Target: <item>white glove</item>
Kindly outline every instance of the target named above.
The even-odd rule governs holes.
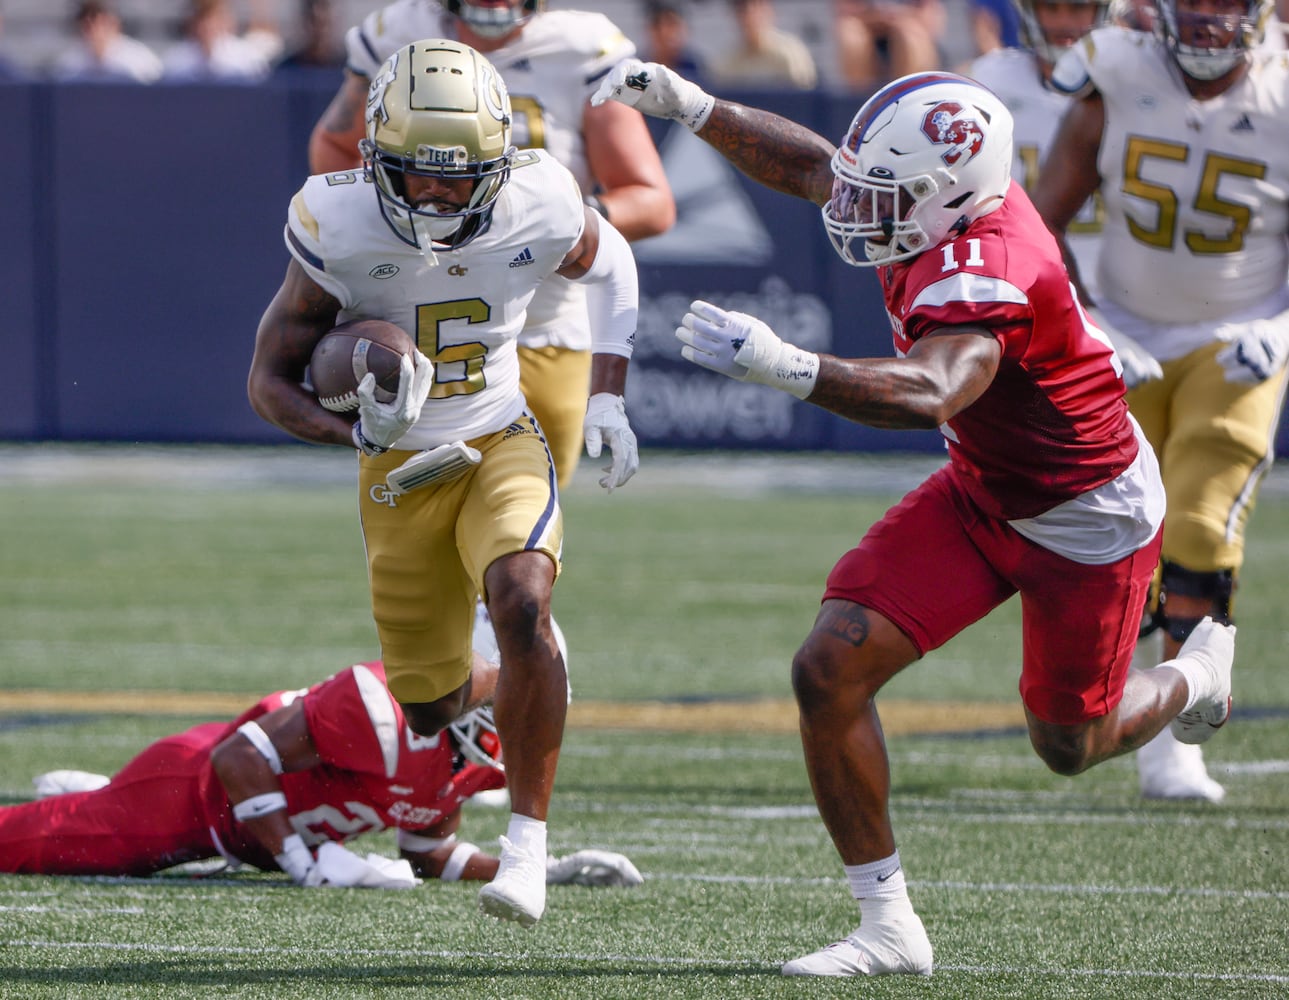
[[[422,881],[415,877],[409,861],[405,859],[390,859],[370,852],[364,859],[338,843],[327,841],[318,848],[315,870],[319,877],[318,884],[323,886],[386,889],[404,889],[415,888]]]
[[[1101,311],[1094,307],[1087,309],[1088,317],[1106,336],[1118,356],[1122,370],[1121,375],[1126,387],[1130,389],[1144,382],[1163,378],[1163,372],[1159,362],[1132,338],[1113,327],[1105,318]]]
[[[1216,359],[1223,367],[1227,382],[1255,384],[1265,381],[1279,372],[1289,358],[1289,332],[1282,321],[1274,319],[1258,319],[1244,324],[1226,347],[1217,353]]]
[[[695,133],[706,123],[716,100],[695,84],[663,65],[631,58],[618,63],[604,78],[590,100],[591,106],[599,106],[610,98],[648,115],[677,121]]]
[[[598,458],[606,441],[611,451],[612,463],[603,469],[607,474],[598,481],[609,492],[627,482],[639,468],[639,460],[637,439],[629,424],[625,411],[624,398],[615,394],[602,392],[592,395],[588,402],[583,428],[587,454],[592,458]]]
[[[432,362],[418,350],[413,356],[403,355],[400,364],[400,377],[397,395],[391,403],[380,403],[375,398],[376,382],[375,375],[369,372],[363,378],[356,390],[359,402],[359,420],[354,424],[353,436],[355,444],[368,455],[380,454],[390,449],[417,421],[432,385],[434,371]]]
[[[819,356],[782,341],[767,324],[750,315],[726,310],[701,300],[694,300],[675,335],[683,345],[681,353],[686,360],[739,381],[760,383],[784,390],[801,399],[807,398],[813,390],[819,371]]]
[[[65,794],[97,790],[109,784],[111,779],[106,775],[71,769],[60,769],[35,776],[32,780],[38,799]]]
[[[633,887],[643,883],[643,877],[630,860],[621,854],[592,849],[578,851],[561,859],[550,855],[547,859],[547,884],[554,885],[570,884],[591,887]]]

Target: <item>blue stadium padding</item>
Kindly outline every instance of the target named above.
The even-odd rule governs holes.
[[[40,294],[52,287],[41,272],[49,263],[37,236],[36,211],[41,195],[37,165],[47,161],[37,142],[41,133],[36,112],[37,86],[0,83],[0,133],[6,136],[6,154],[0,157],[0,355],[3,359],[3,390],[0,394],[0,438],[26,440],[49,435],[49,403],[42,396],[47,384],[42,367],[41,339],[37,334],[41,316]]]

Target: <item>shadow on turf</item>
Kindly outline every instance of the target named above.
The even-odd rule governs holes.
[[[240,969],[222,965],[196,969],[193,958],[141,961],[133,957],[128,964],[102,964],[44,969],[29,969],[0,964],[0,981],[8,985],[64,985],[81,984],[100,987],[156,985],[159,990],[187,987],[229,987],[317,982],[337,985],[368,985],[386,988],[448,988],[475,980],[520,979],[628,979],[633,976],[675,978],[701,976],[724,978],[756,976],[780,977],[779,965],[651,964],[605,957],[603,969],[589,963],[580,966],[562,965],[557,968],[502,968],[465,964],[438,963],[422,966],[403,964],[377,969],[334,968],[317,966],[271,969]]]

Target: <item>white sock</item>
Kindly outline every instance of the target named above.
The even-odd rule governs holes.
[[[509,822],[506,837],[519,850],[543,859],[547,857],[547,826],[545,822],[516,813],[512,813]]]
[[[897,849],[890,857],[875,862],[844,867],[852,895],[858,902],[861,913],[861,926],[866,923],[881,922],[912,911],[911,903],[908,898],[905,878]]]

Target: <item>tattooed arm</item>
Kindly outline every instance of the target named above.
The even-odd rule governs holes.
[[[352,445],[352,416],[343,416],[324,409],[313,394],[301,384],[316,342],[335,326],[340,303],[312,280],[292,258],[282,285],[260,320],[248,382],[248,394],[252,407],[261,417],[298,438],[314,443]]]
[[[357,145],[365,133],[364,113],[369,84],[368,78],[347,70],[341,86],[312,130],[308,148],[310,172],[316,174],[354,169],[362,164]]]
[[[823,205],[830,197],[833,178],[830,162],[835,149],[826,139],[805,127],[773,113],[718,98],[706,123],[696,134],[706,141],[749,177],[772,189]]]

